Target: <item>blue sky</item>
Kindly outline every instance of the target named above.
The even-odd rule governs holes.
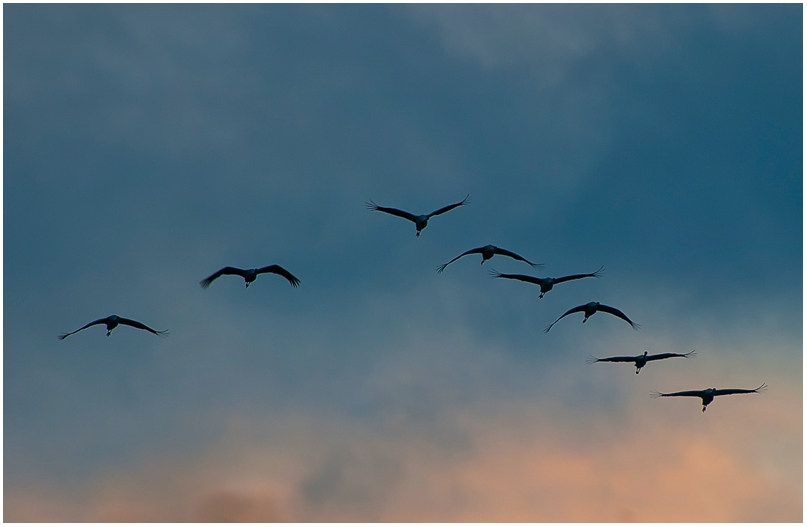
[[[10,5],[4,7],[4,490],[5,521],[183,521],[199,519],[317,521],[800,521],[802,513],[802,6],[796,5]],[[297,290],[277,276],[263,275],[247,290],[238,277],[222,277],[204,292],[197,282],[223,266],[257,267],[279,263],[303,281]],[[702,414],[697,399],[650,399],[651,391],[770,385],[763,395],[719,398]],[[593,272],[604,265],[604,276],[560,285],[540,300],[534,285],[489,278],[488,270],[549,276]],[[424,214],[468,195],[472,203],[431,220],[419,239],[411,222],[365,209],[365,200]],[[635,355],[697,349],[698,357],[651,364],[637,376],[629,365],[585,364],[586,356]],[[56,336],[113,313],[171,332],[167,340],[121,326],[108,338],[95,327],[58,342]],[[434,269],[465,250],[491,243],[546,265],[540,272],[500,255],[480,267],[477,256],[461,258],[438,276]],[[546,334],[541,330],[567,309],[594,300],[617,307],[643,327],[637,332],[606,314],[567,317]],[[675,483],[692,479],[739,482],[706,497]],[[643,505],[631,499],[648,481],[665,497]]]

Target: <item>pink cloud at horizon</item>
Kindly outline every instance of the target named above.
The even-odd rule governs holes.
[[[604,417],[593,415],[584,422],[570,421],[524,406],[506,415],[458,415],[451,426],[460,431],[457,441],[442,442],[415,430],[403,433],[382,429],[349,429],[347,425],[295,418],[261,427],[234,421],[229,439],[216,447],[187,456],[181,461],[154,461],[65,490],[6,488],[4,521],[53,521],[106,522],[110,521],[321,522],[627,522],[715,522],[802,521],[802,470],[788,462],[801,457],[802,416],[788,410],[770,412],[770,405],[750,400],[701,413],[697,401],[677,410],[636,412],[628,432]],[[285,431],[269,442],[260,439],[275,434],[278,426]],[[793,399],[797,394],[780,394],[781,399]],[[773,452],[771,437],[780,438]],[[800,406],[794,399],[786,408]]]

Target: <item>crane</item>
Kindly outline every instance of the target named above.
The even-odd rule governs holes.
[[[764,383],[756,389],[720,389],[710,388],[703,390],[695,390],[667,393],[654,392],[650,395],[655,398],[662,397],[675,397],[682,396],[697,397],[701,398],[703,406],[701,411],[705,412],[708,405],[713,401],[716,396],[736,394],[759,393],[767,388],[767,385]]]
[[[111,331],[116,328],[119,324],[126,325],[147,331],[159,336],[166,336],[169,330],[157,331],[140,322],[115,315],[112,315],[105,318],[99,319],[88,324],[72,332],[59,335],[58,337],[61,341],[68,336],[95,325],[105,324],[107,329],[107,336],[110,336]]]
[[[633,362],[636,368],[636,374],[640,373],[641,368],[645,366],[649,361],[659,360],[676,357],[682,357],[687,358],[696,355],[695,350],[684,354],[674,353],[665,353],[649,355],[647,350],[645,350],[643,355],[633,356],[619,356],[603,358],[597,358],[592,356],[585,361],[589,364],[592,364],[598,362]]]
[[[578,312],[584,312],[583,324],[588,318],[598,311],[609,313],[622,319],[629,323],[634,330],[639,329],[640,325],[633,322],[622,312],[615,308],[601,304],[598,302],[589,302],[589,303],[572,308],[562,315],[554,322],[545,328],[544,332],[548,333],[552,326],[567,315]]]
[[[542,268],[544,264],[536,264],[512,252],[493,245],[487,245],[485,246],[469,250],[452,259],[448,262],[437,267],[437,272],[442,273],[446,266],[464,256],[471,254],[482,254],[482,259],[481,264],[490,259],[495,255],[500,255],[507,256],[514,259],[525,262],[533,267]]]
[[[541,292],[538,298],[543,298],[544,294],[552,290],[553,286],[559,283],[589,277],[600,277],[603,271],[603,266],[593,273],[571,275],[558,278],[540,278],[526,275],[516,274],[506,274],[500,273],[493,269],[489,272],[493,278],[504,278],[518,280],[534,284],[540,286]]]
[[[416,236],[419,237],[421,232],[427,225],[428,221],[431,217],[439,215],[449,211],[455,208],[469,203],[469,194],[460,202],[446,206],[426,215],[415,215],[399,209],[378,206],[371,200],[365,204],[369,210],[383,212],[409,220],[415,223],[416,229]]]
[[[282,276],[288,280],[293,287],[298,287],[301,281],[288,271],[279,265],[271,265],[266,267],[249,269],[245,270],[233,267],[225,267],[199,282],[203,289],[207,289],[214,280],[223,275],[238,275],[244,278],[246,287],[249,287],[250,283],[256,280],[257,275],[264,273],[273,273]]]

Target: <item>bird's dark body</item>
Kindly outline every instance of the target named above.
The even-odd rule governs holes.
[[[587,319],[597,312],[599,304],[599,302],[590,302],[584,306],[584,318],[582,322],[585,323]]]
[[[429,217],[428,215],[420,215],[416,217],[415,223],[416,229],[416,237],[420,237],[420,232],[427,226]]]
[[[484,264],[485,261],[491,259],[495,254],[496,247],[492,245],[487,245],[482,248],[482,259],[481,264]]]
[[[107,336],[109,336],[112,330],[118,326],[119,324],[119,317],[116,315],[112,315],[106,319]]]
[[[702,411],[705,412],[708,405],[713,402],[715,395],[714,396],[715,388],[711,388],[706,391],[701,397],[703,406]]]
[[[537,281],[537,285],[539,285],[541,293],[540,292],[539,298],[543,298],[544,294],[552,290],[555,282],[552,278],[544,279],[539,278]]]
[[[643,355],[637,357],[635,361],[634,362],[636,369],[636,374],[640,374],[639,373],[642,367],[644,367],[647,363],[647,351],[645,351]]]
[[[249,286],[257,277],[258,272],[257,274],[258,268],[253,268],[255,269],[250,269],[245,271],[244,277],[245,281],[245,287],[249,287]]]

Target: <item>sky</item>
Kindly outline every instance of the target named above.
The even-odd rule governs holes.
[[[802,207],[802,6],[798,4],[310,5],[4,4],[3,519],[10,522],[167,521],[801,522],[803,518]],[[250,268],[279,263],[302,281],[296,289],[278,275],[261,275],[247,290],[240,277],[224,276],[203,291],[198,282],[224,266]],[[593,272],[603,266],[603,276],[560,284],[542,298],[533,284],[490,278],[489,270],[546,277]],[[756,387],[764,383],[765,393],[717,397],[704,414],[699,398],[650,398],[653,391]],[[422,215],[469,196],[470,204],[433,218],[418,238],[412,222],[365,208],[367,200]],[[697,351],[697,356],[649,363],[637,376],[631,364],[586,364],[586,358],[644,353]],[[166,339],[122,325],[107,338],[101,325],[60,340],[56,336],[113,313],[171,333]],[[438,275],[436,267],[467,250],[492,243],[546,266],[541,270],[499,255],[479,266],[480,255],[462,257]],[[544,334],[544,328],[570,308],[592,301],[614,306],[642,326],[638,332],[609,314],[569,315]]]

